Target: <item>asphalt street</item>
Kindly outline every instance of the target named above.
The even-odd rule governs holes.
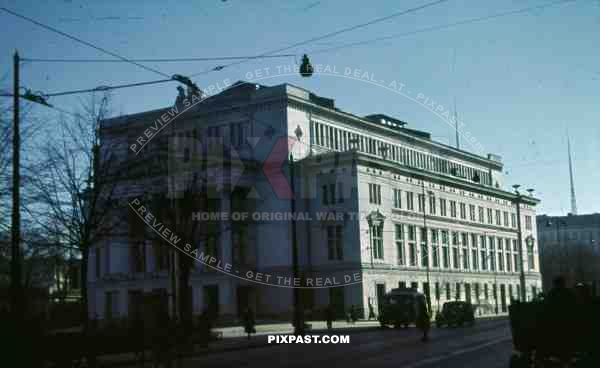
[[[275,366],[292,367],[321,367],[325,366],[346,367],[404,367],[408,368],[425,367],[459,367],[463,368],[478,367],[492,368],[507,367],[512,350],[512,344],[508,319],[480,321],[473,327],[431,329],[431,341],[427,343],[420,342],[421,334],[415,328],[375,330],[349,334],[350,344],[270,344],[266,346],[231,352],[218,353],[188,358],[184,362],[184,367],[271,367]],[[267,336],[259,336],[255,339],[267,339]]]

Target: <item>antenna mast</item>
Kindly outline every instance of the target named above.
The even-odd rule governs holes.
[[[570,141],[569,133],[567,128],[567,134],[568,154],[569,169],[570,179],[570,183],[571,205],[571,212],[573,215],[577,215],[577,209],[575,192],[574,181],[572,159]]]

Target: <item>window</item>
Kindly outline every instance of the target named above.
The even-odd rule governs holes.
[[[481,268],[484,271],[488,270],[487,269],[487,263],[486,244],[486,238],[483,234],[480,237],[480,248]]]
[[[490,236],[488,240],[489,240],[489,246],[490,270],[495,272],[496,268],[496,261],[495,256],[496,258],[495,249],[495,238],[491,236]]]
[[[407,209],[410,210],[414,210],[414,196],[412,192],[408,192],[406,193],[407,197]]]
[[[451,294],[450,283],[446,283],[446,299],[449,300],[451,299]]]
[[[340,224],[336,226],[327,226],[328,250],[328,260],[343,260],[343,228]]]
[[[532,241],[531,244],[527,244],[527,254],[528,264],[529,270],[535,270],[534,250],[534,245]]]
[[[132,273],[140,273],[145,272],[146,267],[145,246],[143,241],[132,242],[130,249],[130,269]]]
[[[509,213],[506,211],[503,212],[504,226],[507,227],[509,226]]]
[[[502,238],[498,238],[498,270],[500,271],[504,271],[504,253],[503,240]]]
[[[440,198],[439,203],[440,201],[440,215],[443,216],[447,216],[446,205],[446,199]]]
[[[464,203],[460,203],[460,218],[462,219],[466,219],[466,204]]]
[[[484,296],[485,300],[489,299],[488,284],[484,284]]]
[[[477,235],[475,234],[471,234],[471,253],[472,263],[471,261],[472,270],[478,270],[479,265],[478,264],[478,260],[477,239]]]
[[[417,265],[416,244],[416,227],[413,225],[408,225],[408,234],[409,252],[410,266],[415,266]]]
[[[516,215],[515,213],[511,213],[511,226],[512,228],[516,228],[517,227],[516,220]]]
[[[420,212],[424,212],[425,210],[425,198],[423,194],[418,194],[418,211]]]
[[[511,252],[510,239],[506,239],[505,241],[506,261],[506,268],[507,272],[512,272],[512,261]]]
[[[450,204],[450,216],[454,218],[456,218],[457,214],[456,207],[456,201],[452,201],[451,199]]]
[[[231,144],[235,146],[239,146],[246,143],[246,139],[250,134],[250,124],[247,122],[240,123],[232,124],[230,133],[231,137]]]
[[[433,215],[437,214],[436,213],[436,204],[435,197],[434,195],[430,195],[429,198],[429,213]]]
[[[405,261],[404,260],[404,236],[403,225],[401,224],[396,224],[395,227],[396,248],[397,250],[397,264],[400,265],[404,265]]]
[[[343,182],[338,182],[337,185],[337,202],[339,203],[343,203],[344,201],[344,193]]]
[[[489,208],[487,210],[487,220],[488,224],[493,224],[493,210]]]
[[[421,260],[421,266],[425,268],[426,267],[428,266],[429,259],[428,255],[427,232],[426,228],[421,228],[421,252],[420,256]]]
[[[382,232],[383,224],[378,226],[371,226],[371,249],[373,253],[373,258],[383,260],[384,257],[383,252],[383,230]]]
[[[402,193],[401,190],[397,189],[394,189],[393,191],[394,197],[394,208],[398,208],[398,209],[402,208],[402,202],[401,197]]]
[[[329,194],[327,185],[323,185],[322,188],[322,204],[325,205],[329,205]]]
[[[468,250],[467,248],[463,248],[462,251],[462,256],[463,270],[467,270],[469,269],[469,265]]]
[[[532,230],[532,217],[527,215],[525,217],[525,228],[528,230]]]
[[[369,199],[370,203],[375,204],[381,204],[381,186],[377,184],[369,184]]]
[[[500,210],[496,210],[495,213],[496,225],[501,226],[501,212]]]
[[[472,270],[478,270],[478,253],[477,249],[473,249],[471,250],[472,266]]]
[[[431,238],[432,246],[433,258],[433,267],[439,267],[439,244],[438,233],[437,229],[431,229]]]
[[[442,257],[443,267],[445,268],[449,268],[449,256],[448,231],[446,230],[442,230],[442,253],[443,251]]]
[[[452,246],[453,244],[452,251],[452,258],[453,262],[452,263],[452,267],[455,269],[459,269],[459,260],[458,239],[458,233],[454,232],[452,234]]]
[[[455,292],[456,292],[455,296],[456,300],[460,300],[461,292],[461,284],[457,282],[456,284],[456,288]]]
[[[478,207],[479,217],[479,221],[480,223],[484,223],[484,208],[480,206]]]
[[[470,222],[471,221],[476,221],[476,216],[475,205],[469,205]]]
[[[329,184],[329,198],[330,204],[335,204],[336,195],[335,190],[335,184]]]

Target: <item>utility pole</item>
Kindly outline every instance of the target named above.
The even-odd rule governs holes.
[[[290,164],[290,176],[292,195],[291,201],[292,223],[292,249],[293,275],[294,281],[299,278],[299,260],[297,238],[297,225],[295,217],[296,209],[295,186],[295,167],[293,154],[290,154],[289,162]],[[297,286],[293,288],[294,310],[293,322],[294,328],[294,335],[304,335],[304,328],[303,311],[300,304],[300,290]]]
[[[520,205],[521,199],[521,195],[518,191],[518,189],[521,186],[517,184],[512,186],[515,190],[516,196],[517,235],[518,247],[519,254],[520,280],[520,293],[521,301],[524,302],[526,301],[526,289],[524,268],[523,255],[523,244],[521,224]]]
[[[429,262],[430,262],[429,256],[430,250],[429,252],[428,232],[426,220],[426,213],[427,199],[430,198],[425,196],[425,189],[424,180],[421,180],[422,194],[424,203],[423,204],[423,221],[424,233],[425,239],[424,237],[425,244],[427,251],[426,255],[427,259],[426,275],[427,281],[427,290],[425,290],[426,296],[427,306],[430,313],[431,313],[431,302],[430,291],[431,287],[430,282],[430,266]]]
[[[12,188],[12,209],[11,232],[11,278],[12,300],[11,311],[15,317],[20,316],[23,311],[21,304],[23,300],[22,296],[21,265],[21,253],[20,244],[21,238],[20,215],[20,119],[19,102],[20,77],[19,73],[20,63],[19,53],[15,51],[14,58],[14,74],[13,97],[14,106],[13,111],[13,155]]]

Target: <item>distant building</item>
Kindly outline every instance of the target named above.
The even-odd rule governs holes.
[[[237,270],[252,270],[254,274],[291,276],[292,254],[292,222],[269,218],[269,213],[290,213],[292,200],[281,197],[291,180],[285,152],[274,167],[267,168],[280,138],[294,137],[296,211],[313,218],[296,220],[300,267],[305,279],[340,280],[358,275],[359,282],[349,286],[302,289],[302,303],[306,309],[317,311],[332,303],[340,314],[354,304],[368,314],[368,305],[376,307],[383,294],[400,286],[413,287],[429,293],[434,309],[449,300],[464,299],[480,306],[480,313],[506,313],[509,302],[520,294],[520,264],[524,265],[526,295],[529,300],[541,290],[537,245],[535,207],[540,201],[529,195],[519,196],[502,188],[502,164],[498,155],[483,157],[430,140],[429,133],[407,128],[405,122],[380,114],[361,117],[337,109],[333,101],[288,84],[267,87],[253,84],[240,84],[189,109],[150,139],[159,118],[173,116],[173,107],[105,120],[102,124],[101,141],[115,153],[130,172],[115,191],[125,203],[122,214],[127,217],[128,203],[138,198],[160,223],[161,199],[168,190],[167,178],[158,173],[152,157],[161,142],[172,136],[202,142],[202,151],[211,139],[224,139],[227,169],[213,168],[207,163],[192,176],[221,194],[207,205],[212,211],[266,213],[268,218],[204,223],[216,236],[200,239],[193,245],[226,264],[234,265],[228,275],[196,262],[189,282],[193,297],[188,301],[195,314],[209,308],[223,318],[234,318],[250,305],[260,317],[291,316],[294,294],[285,282],[278,287],[244,280],[236,275]],[[135,214],[93,248],[88,269],[90,312],[102,318],[127,317],[145,295],[163,295],[163,302],[170,305],[174,282],[171,276],[173,250]],[[516,203],[520,201],[523,247],[519,255]],[[280,167],[285,179],[278,181],[264,172],[279,173]],[[192,146],[185,154],[188,158],[196,152]],[[332,214],[320,220],[318,214]],[[526,245],[524,239],[535,239]]]
[[[553,279],[561,274],[567,277],[570,283],[584,282],[592,285],[596,293],[600,295],[600,213],[593,214],[558,216],[538,215],[537,221],[541,262],[544,290],[551,288]]]

